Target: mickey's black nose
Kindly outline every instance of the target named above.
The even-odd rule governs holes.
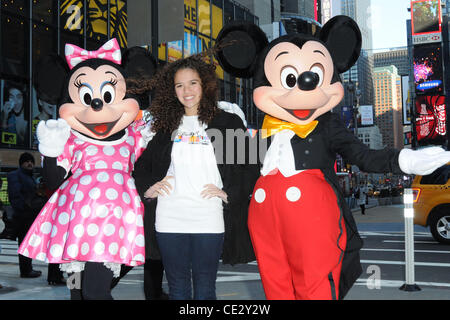
[[[309,71],[305,72],[304,72],[298,77],[298,81],[297,81],[299,89],[303,90],[304,91],[309,91],[314,90],[317,86],[320,80],[319,75],[316,73]]]
[[[103,105],[103,101],[101,99],[97,98],[96,98],[92,100],[91,105],[92,109],[95,111],[100,111],[102,109]]]

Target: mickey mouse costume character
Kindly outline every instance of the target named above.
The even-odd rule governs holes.
[[[371,150],[346,129],[336,113],[329,112],[343,99],[344,91],[339,74],[349,69],[357,61],[361,46],[361,35],[357,24],[347,16],[336,16],[328,21],[315,36],[302,34],[289,34],[278,38],[269,43],[263,31],[254,24],[236,21],[224,27],[216,40],[221,43],[216,57],[224,70],[237,77],[254,78],[253,100],[256,106],[266,113],[261,131],[261,138],[266,139],[269,146],[262,165],[261,175],[256,184],[250,206],[248,224],[265,292],[267,299],[342,299],[362,272],[359,255],[362,243],[354,220],[342,194],[334,168],[336,154],[340,154],[345,160],[356,165],[364,172],[388,172],[412,174],[428,174],[450,160],[450,153],[436,147],[416,151],[405,149],[400,151],[393,149]]]
[[[35,84],[39,93],[52,103],[58,103],[60,119],[41,121],[37,128],[39,150],[43,156],[44,178],[51,188],[57,189],[37,217],[19,249],[19,253],[25,256],[51,263],[61,264],[61,269],[69,274],[82,271],[81,288],[71,289],[71,299],[112,299],[110,287],[112,279],[119,276],[121,264],[133,266],[144,264],[145,259],[143,217],[144,209],[132,178],[130,174],[136,161],[144,150],[151,134],[143,122],[135,121],[140,109],[139,102],[143,96],[128,95],[126,79],[130,77],[141,78],[152,76],[156,67],[155,62],[145,49],[136,47],[126,50],[122,63],[121,51],[116,39],[111,39],[96,51],[88,51],[66,43],[65,53],[70,72],[62,58],[57,55],[48,56],[40,62],[35,77]]]

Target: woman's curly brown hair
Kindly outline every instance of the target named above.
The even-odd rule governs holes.
[[[178,128],[185,113],[184,107],[179,101],[176,95],[174,81],[175,74],[178,70],[188,68],[196,71],[200,77],[202,89],[202,95],[198,109],[198,116],[200,121],[207,124],[211,121],[218,111],[217,104],[219,93],[218,81],[215,72],[215,66],[204,61],[205,57],[201,54],[197,54],[165,65],[162,69],[159,70],[153,79],[139,83],[135,81],[135,87],[139,87],[134,91],[137,93],[144,90],[153,89],[153,97],[151,105],[148,110],[151,114],[153,118],[152,123],[152,131],[155,132],[161,131],[172,132]]]

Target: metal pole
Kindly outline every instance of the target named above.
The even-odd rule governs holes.
[[[404,190],[404,207],[405,229],[405,273],[406,283],[398,289],[406,291],[420,291],[421,289],[415,284],[414,261],[414,234],[413,219],[414,215],[413,202],[413,194],[412,189],[408,188]]]

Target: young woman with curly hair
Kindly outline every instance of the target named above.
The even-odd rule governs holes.
[[[153,82],[154,96],[150,110],[153,117],[152,129],[155,135],[135,165],[134,176],[139,194],[145,199],[147,209],[145,214],[146,254],[154,259],[158,258],[158,248],[160,253],[168,281],[170,299],[192,299],[191,276],[193,281],[194,299],[216,299],[215,284],[220,257],[225,264],[246,263],[255,259],[247,227],[247,213],[249,200],[258,172],[257,167],[232,161],[227,164],[227,139],[234,139],[226,131],[245,133],[246,129],[240,117],[235,114],[224,111],[217,107],[218,85],[214,66],[203,61],[200,54],[168,64],[162,68]]]

